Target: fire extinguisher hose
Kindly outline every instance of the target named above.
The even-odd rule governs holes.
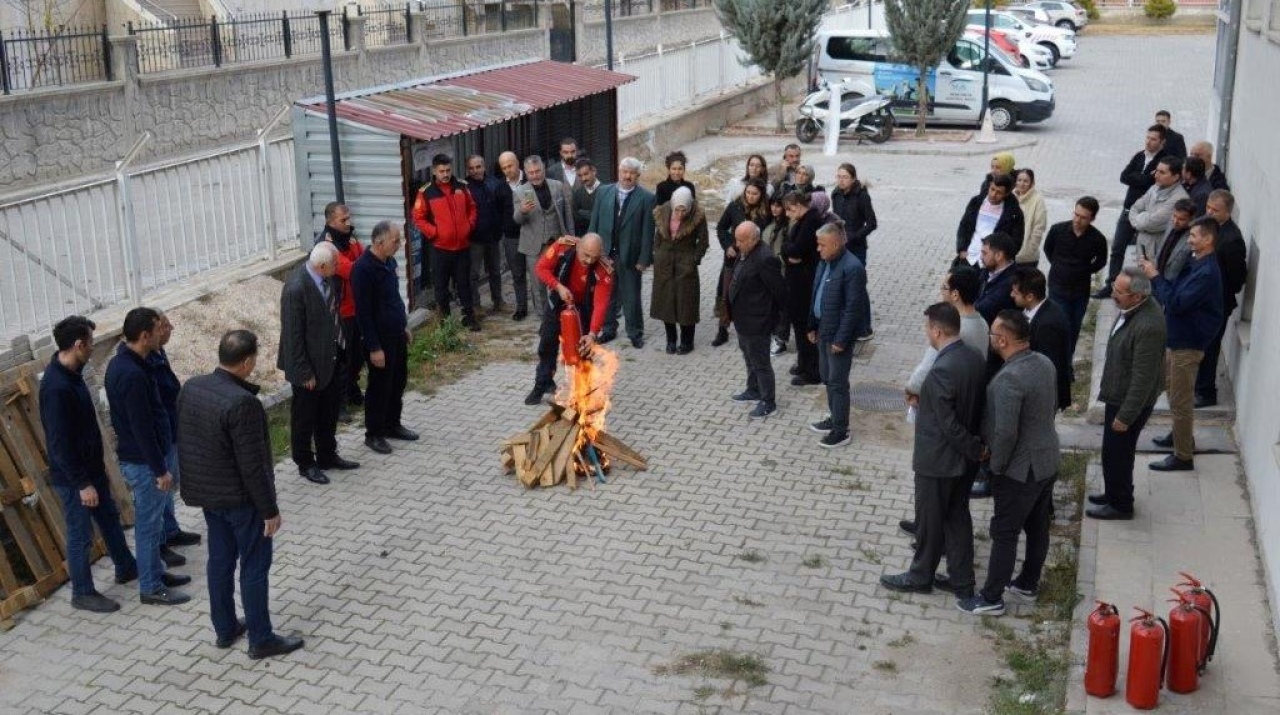
[[[1206,653],[1206,663],[1212,660],[1216,651],[1216,647],[1220,631],[1221,609],[1215,594],[1210,589],[1203,589],[1209,596],[1213,604],[1214,617],[1209,644]],[[1208,618],[1208,613],[1205,617]]]
[[[1171,634],[1169,626],[1164,618],[1156,616],[1156,620],[1160,623],[1164,632],[1162,657],[1159,682],[1161,683],[1160,688],[1162,689],[1164,685],[1170,652],[1171,640]]]

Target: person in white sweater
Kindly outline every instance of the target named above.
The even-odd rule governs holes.
[[[1024,215],[1024,235],[1021,248],[1015,259],[1016,264],[1035,266],[1039,263],[1040,257],[1041,245],[1047,230],[1047,212],[1044,200],[1036,187],[1035,172],[1029,168],[1020,168],[1015,173],[1015,187],[1013,192]]]
[[[989,347],[989,326],[975,307],[981,281],[977,271],[967,266],[958,266],[945,276],[940,287],[941,298],[956,307],[961,316],[960,338],[964,344],[978,352],[986,360]],[[923,383],[938,354],[932,346],[927,346],[924,354],[908,380],[905,389],[908,406],[914,404]]]

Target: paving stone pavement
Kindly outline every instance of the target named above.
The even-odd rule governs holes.
[[[650,457],[649,472],[618,471],[599,489],[526,491],[498,470],[498,444],[540,414],[519,402],[533,380],[530,363],[494,363],[429,397],[410,395],[404,420],[424,438],[385,457],[364,450],[354,430],[340,436],[344,454],[365,464],[323,488],[303,482],[287,463],[277,470],[284,526],[277,540],[271,599],[276,629],[307,636],[307,648],[284,658],[253,662],[242,649],[214,649],[203,575],[203,547],[190,548],[193,603],[174,609],[140,606],[129,588],[112,586],[104,592],[125,601],[121,612],[96,618],[71,610],[65,588],[0,636],[0,711],[18,713],[208,712],[687,713],[706,711],[769,713],[981,713],[991,673],[1000,667],[981,626],[941,595],[892,597],[876,584],[882,572],[903,568],[911,551],[896,522],[911,511],[909,428],[898,415],[856,413],[852,446],[822,451],[804,424],[823,415],[818,390],[780,385],[780,412],[762,423],[746,419],[747,407],[727,400],[744,382],[741,357],[734,347],[710,348],[710,322],[702,323],[693,355],[663,355],[660,324],[650,320],[645,350],[620,345],[621,369],[608,429]],[[1157,107],[1168,107],[1190,142],[1202,136],[1210,82],[1212,37],[1091,37],[1084,35],[1079,55],[1055,73],[1059,107],[1052,121],[1023,130],[1038,143],[1018,152],[1019,164],[1036,167],[1054,221],[1066,220],[1075,196],[1088,192],[1105,201],[1100,226],[1110,236],[1122,194],[1116,178]],[[877,340],[853,370],[854,382],[900,385],[923,350],[918,318],[951,256],[955,223],[985,171],[986,157],[888,156],[845,146],[840,161],[852,159],[870,184],[882,228],[872,236],[870,271]],[[759,654],[770,669],[767,684],[726,699],[694,700],[694,687],[727,682],[655,674],[654,667],[696,650],[717,647]],[[774,159],[787,139],[712,138],[688,147],[692,164],[757,150]],[[718,258],[709,255],[702,266],[704,315],[709,315]],[[805,156],[829,182],[838,160],[819,157],[816,145]],[[196,511],[183,508],[180,519],[203,532]],[[94,569],[99,585],[111,582],[105,560]],[[977,503],[976,524],[989,517],[989,503]],[[978,570],[985,571],[986,542],[979,541]],[[748,550],[761,552],[762,564],[738,558]],[[780,379],[792,361],[790,352],[777,363]],[[930,668],[941,660],[951,664],[943,676]]]

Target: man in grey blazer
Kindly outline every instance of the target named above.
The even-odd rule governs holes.
[[[520,228],[518,251],[525,256],[528,266],[535,266],[539,256],[551,243],[562,236],[571,235],[573,230],[572,201],[568,187],[563,183],[546,177],[543,160],[538,155],[531,155],[524,160],[524,170],[526,183],[513,189],[513,219]],[[547,288],[535,279],[529,284],[530,298],[534,315],[540,319],[547,309],[548,303]]]
[[[1000,312],[991,329],[991,348],[1005,361],[988,386],[982,433],[988,448],[994,508],[990,529],[992,545],[985,585],[977,595],[957,600],[958,609],[972,615],[1003,616],[1005,591],[1027,598],[1035,598],[1048,549],[1053,487],[1059,466],[1059,443],[1054,423],[1057,410],[1056,372],[1050,359],[1030,349],[1030,322],[1021,310],[1011,309]],[[1011,580],[1017,556],[1019,536],[1024,530],[1028,537],[1021,573]]]
[[[292,458],[304,478],[316,484],[327,484],[330,480],[321,469],[356,469],[359,464],[340,457],[337,452],[336,429],[343,388],[338,366],[345,347],[339,312],[341,283],[333,279],[337,266],[337,250],[331,243],[323,242],[314,246],[307,261],[297,267],[283,288],[281,296],[281,334],[277,364],[292,387],[290,437]]]
[[[917,412],[912,466],[915,473],[916,551],[908,572],[881,576],[881,585],[893,591],[930,593],[934,588],[936,570],[945,548],[948,563],[949,585],[960,599],[971,597],[974,591],[973,532],[968,495],[984,450],[980,435],[986,366],[985,359],[960,339],[961,319],[957,308],[943,301],[925,309],[925,337],[938,354],[922,384],[916,402]]]
[[[641,303],[641,275],[652,263],[655,226],[653,214],[656,203],[652,193],[637,184],[643,167],[640,161],[632,157],[624,157],[619,164],[618,181],[600,188],[593,207],[589,231],[602,237],[606,254],[613,262],[616,281],[604,329],[598,342],[607,343],[617,336],[619,312],[625,315],[627,334],[635,348],[642,348],[644,344],[644,321]]]

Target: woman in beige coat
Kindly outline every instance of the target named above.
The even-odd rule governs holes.
[[[1015,259],[1016,263],[1034,266],[1039,262],[1041,245],[1047,229],[1047,212],[1044,200],[1036,188],[1034,170],[1022,167],[1015,172],[1015,187],[1013,193],[1025,217],[1022,246]]]

